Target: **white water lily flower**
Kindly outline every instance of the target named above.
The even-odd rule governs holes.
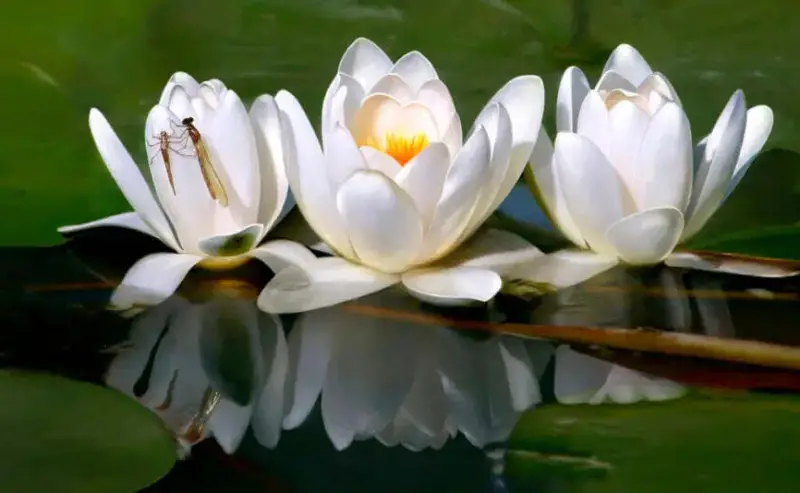
[[[506,440],[523,412],[531,408],[541,400],[534,364],[523,340],[511,337],[497,336],[478,341],[443,326],[427,326],[397,317],[384,317],[361,314],[340,306],[302,313],[288,336],[289,365],[285,430],[302,425],[319,400],[324,427],[333,445],[339,450],[349,447],[353,441],[375,439],[388,446],[400,445],[410,450],[438,449],[460,432],[477,448]],[[364,303],[401,314],[412,310],[401,301],[408,295],[391,290],[372,295]]]
[[[275,98],[284,120],[285,156],[289,182],[302,214],[335,257],[289,268],[277,275],[261,295],[259,306],[270,312],[297,312],[327,306],[374,292],[399,282],[420,298],[441,303],[490,300],[501,287],[501,279],[491,264],[467,266],[463,263],[444,264],[445,259],[465,242],[498,206],[520,177],[538,134],[542,116],[544,91],[540,77],[518,76],[498,91],[479,115],[463,143],[461,123],[448,90],[429,61],[419,51],[407,53],[394,63],[376,44],[360,38],[347,49],[323,103],[321,136],[323,149],[303,109],[291,94],[282,90]],[[503,249],[494,252],[499,259]]]
[[[699,231],[742,178],[772,130],[773,114],[769,107],[762,105],[747,109],[743,92],[738,89],[727,103],[710,134],[693,146],[689,122],[674,89],[664,75],[653,71],[634,47],[622,44],[612,53],[596,86],[592,89],[583,73],[576,67],[567,68],[560,83],[557,106],[557,135],[554,148],[543,134],[530,158],[529,183],[552,221],[564,236],[577,246],[594,252],[610,266],[619,261],[634,265],[655,264],[666,260],[667,264],[705,268],[709,266],[687,253],[672,253],[678,244],[689,239]]]
[[[223,268],[238,265],[252,257],[262,260],[275,270],[281,268],[285,259],[297,260],[309,256],[308,252],[288,241],[278,241],[259,245],[269,231],[292,206],[283,161],[278,109],[270,95],[259,96],[248,112],[236,93],[216,79],[200,83],[187,74],[179,72],[172,76],[163,91],[159,103],[149,112],[145,127],[145,141],[155,197],[131,156],[99,110],[91,109],[89,117],[90,129],[99,152],[112,176],[134,211],[78,225],[62,227],[59,232],[69,233],[102,226],[117,226],[139,231],[159,239],[178,254],[155,253],[142,258],[128,273],[121,284],[136,290],[145,290],[163,299],[173,293],[186,274],[197,264],[209,268]],[[195,147],[190,129],[182,123],[187,118],[192,118],[205,154]],[[115,304],[125,304],[124,299],[116,299]]]
[[[283,413],[284,384],[288,366],[287,346],[280,320],[257,309],[253,298],[218,293],[209,300],[195,303],[179,295],[174,295],[156,306],[151,306],[133,320],[130,345],[121,351],[112,362],[105,377],[106,384],[128,395],[158,415],[187,453],[194,444],[212,435],[227,453],[234,453],[250,425],[258,441],[267,448],[276,446],[280,436]]]

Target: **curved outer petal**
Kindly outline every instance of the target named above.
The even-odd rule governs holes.
[[[768,106],[762,105],[748,109],[746,117],[746,125],[741,150],[736,165],[732,179],[726,194],[730,194],[744,176],[753,160],[763,147],[771,132],[773,124],[773,112]]]
[[[251,107],[249,115],[255,137],[255,141],[259,159],[260,195],[258,210],[257,221],[265,226],[265,234],[278,220],[284,208],[289,192],[289,184],[286,174],[283,154],[281,132],[282,126],[280,112],[274,99],[271,95],[266,94],[257,98]]]
[[[665,75],[658,72],[654,72],[648,76],[645,80],[637,89],[637,93],[647,96],[650,92],[655,92],[667,99],[674,102],[679,105],[681,105],[677,92]]]
[[[586,96],[590,90],[589,83],[584,73],[577,67],[572,66],[566,69],[560,80],[557,97],[556,122],[557,132],[567,131],[570,132],[576,132],[579,111]]]
[[[353,123],[353,119],[357,110],[365,96],[365,90],[356,79],[346,74],[340,73],[334,79],[325,94],[322,108],[321,131],[323,146],[325,148],[327,133],[332,129],[334,124],[339,122],[349,128]]]
[[[259,155],[252,125],[247,111],[239,97],[233,90],[227,90],[221,98],[215,112],[209,113],[210,121],[200,120],[196,123],[199,129],[204,127],[207,129],[203,137],[215,167],[226,189],[229,200],[229,209],[237,224],[242,225],[257,222],[260,204],[261,184]]]
[[[134,212],[129,212],[111,216],[88,222],[79,224],[59,227],[57,231],[63,234],[69,234],[99,227],[119,227],[134,230],[156,238],[160,240],[160,238],[151,227],[144,222],[138,213]]]
[[[476,302],[486,302],[492,299],[502,287],[502,280],[496,272],[484,268],[460,266],[449,268],[430,268],[414,270],[402,274],[402,282],[405,288],[414,296],[423,301],[442,306],[456,306]]]
[[[593,252],[584,250],[561,250],[546,255],[542,255],[526,263],[517,265],[510,277],[517,279],[549,284],[560,289],[576,285],[581,283],[612,268],[618,264],[618,260],[613,257],[599,255]]]
[[[432,220],[425,235],[421,252],[417,264],[422,265],[442,257],[456,248],[468,225],[481,185],[487,178],[490,161],[490,143],[485,128],[479,126],[455,158],[445,181],[441,199],[438,204]]]
[[[403,167],[399,173],[394,177],[395,182],[412,198],[425,228],[431,222],[438,203],[441,197],[444,184],[451,162],[447,146],[440,142],[435,142],[429,145]]]
[[[388,73],[379,79],[371,89],[367,95],[378,93],[388,94],[401,103],[406,104],[410,102],[414,99],[415,93],[406,81],[399,75],[392,73]]]
[[[640,86],[653,71],[639,52],[631,46],[623,43],[616,48],[609,57],[603,69],[603,73],[614,70],[621,75],[635,87]]]
[[[616,171],[602,152],[591,140],[580,135],[569,133],[558,133],[555,145],[555,171],[563,190],[569,212],[590,247],[599,253],[612,256],[616,255],[615,248],[606,241],[605,232],[609,227],[624,216],[624,203],[631,200]]]
[[[646,210],[627,216],[610,226],[606,233],[606,239],[614,248],[618,257],[624,262],[634,265],[647,265],[659,263],[670,254],[678,243],[683,230],[684,220],[682,213],[674,207],[660,207]]]
[[[325,161],[316,136],[306,115],[301,106],[291,93],[280,91],[274,99],[282,112],[282,120],[286,124],[282,132],[284,155],[288,180],[298,206],[309,224],[320,237],[342,255],[350,257],[354,255],[341,218],[335,206],[335,191],[331,190],[327,175],[324,169]]]
[[[358,38],[347,48],[341,60],[338,68],[338,72],[343,73],[357,80],[365,91],[369,91],[374,84],[384,75],[392,70],[393,64],[390,58],[373,42],[365,38]]]
[[[351,134],[341,123],[336,123],[327,137],[327,145],[324,153],[325,161],[325,165],[331,190],[335,192],[355,173],[367,169],[367,163],[362,155]]]
[[[399,75],[408,84],[414,94],[418,93],[423,85],[428,81],[438,79],[438,75],[432,63],[423,55],[417,51],[412,51],[401,56],[393,66],[389,72]]]
[[[269,282],[259,296],[258,303],[259,308],[269,313],[298,313],[335,305],[377,292],[399,282],[399,276],[379,272],[350,262],[339,257],[319,258],[312,264],[301,266],[297,265],[285,268]]]
[[[568,208],[561,183],[555,170],[554,147],[543,126],[530,157],[527,170],[524,174],[525,181],[528,188],[545,209],[550,219],[562,234],[570,241],[580,247],[586,247],[586,243]]]
[[[354,173],[339,189],[337,196],[337,207],[344,221],[352,247],[359,259],[363,264],[383,272],[395,273],[405,271],[419,254],[423,240],[423,224],[412,198],[407,194],[392,180],[379,172],[370,170],[361,170]]]
[[[247,255],[251,257],[259,260],[266,264],[272,271],[276,273],[290,266],[306,266],[316,261],[317,257],[303,245],[287,240],[281,239],[267,242],[251,250]]]
[[[165,253],[156,253],[144,257],[138,261],[128,270],[123,279],[113,292],[109,304],[119,310],[124,310],[137,305],[159,303],[173,294],[188,273],[196,264],[202,260],[202,256],[185,254]]]
[[[691,201],[685,212],[686,225],[682,241],[686,240],[698,232],[713,214],[724,199],[733,175],[741,149],[746,127],[746,105],[743,92],[738,89],[728,101],[706,141],[695,176]]]
[[[149,226],[166,245],[175,250],[182,251],[179,243],[171,228],[171,226],[134,161],[101,112],[93,107],[89,114],[89,126],[96,146],[113,179],[131,206],[140,216],[143,222]]]
[[[513,276],[520,265],[527,265],[545,255],[541,251],[526,240],[510,232],[496,229],[484,229],[479,231],[447,258],[446,265],[487,269],[504,276]]]
[[[199,93],[200,85],[190,74],[180,71],[173,74],[170,78],[162,91],[159,101],[159,105],[169,106],[170,101],[173,89],[177,86],[183,87],[186,92],[193,95]]]
[[[598,81],[594,89],[596,92],[608,93],[614,91],[621,91],[629,93],[636,93],[637,86],[615,70],[610,70],[604,72]]]

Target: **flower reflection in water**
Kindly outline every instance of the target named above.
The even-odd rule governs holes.
[[[289,337],[290,367],[290,401],[284,427],[293,428],[303,423],[319,398],[325,428],[335,447],[342,450],[356,440],[375,438],[387,446],[401,445],[411,450],[438,449],[460,432],[476,447],[505,440],[511,432],[520,414],[540,401],[538,384],[529,348],[523,340],[506,336],[494,336],[481,340],[472,339],[445,327],[425,326],[402,320],[384,320],[348,311],[346,307],[317,310],[301,315]],[[407,295],[390,290],[364,299],[366,304],[405,309],[416,304]]]
[[[226,452],[232,453],[237,449],[250,424],[260,443],[273,448],[279,440],[283,407],[283,396],[287,362],[286,342],[280,320],[257,310],[254,290],[220,285],[209,298],[196,300],[178,293],[134,318],[131,331],[131,344],[120,353],[111,364],[106,377],[107,384],[129,395],[158,414],[186,453],[194,444],[212,435]]]

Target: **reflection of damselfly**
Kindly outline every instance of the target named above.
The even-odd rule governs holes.
[[[170,121],[171,126],[180,128],[173,128],[171,133],[163,130],[157,135],[151,136],[156,141],[146,143],[150,147],[158,145],[161,157],[164,163],[169,183],[174,195],[176,192],[170,155],[170,151],[185,157],[193,157],[197,159],[200,166],[201,174],[211,197],[224,207],[228,206],[228,197],[208,152],[206,145],[202,138],[200,133],[194,125],[192,116],[184,119],[180,124]],[[154,159],[160,154],[155,154],[150,160]]]

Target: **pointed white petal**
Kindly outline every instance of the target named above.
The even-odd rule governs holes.
[[[433,142],[404,166],[394,179],[398,185],[411,197],[422,220],[423,224],[430,224],[437,205],[441,197],[445,179],[450,166],[450,156],[446,145],[440,142]]]
[[[463,267],[472,267],[492,270],[502,275],[512,274],[519,265],[526,265],[544,255],[540,250],[526,240],[510,232],[496,229],[480,230],[465,243],[452,253],[447,259],[448,264],[454,263]]]
[[[654,72],[648,76],[645,80],[637,89],[637,93],[646,96],[653,92],[655,92],[667,99],[681,105],[677,92],[669,81],[666,76],[658,72]]]
[[[510,277],[541,283],[546,283],[560,289],[579,284],[597,275],[610,269],[618,264],[618,259],[611,257],[605,257],[589,251],[579,250],[560,250],[537,258],[527,264],[518,266]]]
[[[252,410],[252,405],[240,406],[224,398],[221,398],[211,415],[208,421],[208,427],[211,433],[224,451],[228,454],[233,454],[238,448],[248,428],[250,422]]]
[[[336,123],[327,136],[325,154],[325,167],[327,168],[328,178],[332,190],[339,190],[342,185],[357,171],[367,169],[367,164],[353,138],[349,131],[340,123]]]
[[[572,132],[577,132],[577,127],[578,115],[584,99],[590,90],[589,82],[583,72],[577,67],[572,66],[566,69],[560,80],[558,91],[557,99],[556,122],[557,132],[565,131]]]
[[[411,294],[423,301],[444,306],[469,304],[476,301],[486,302],[493,298],[502,286],[502,280],[497,273],[489,269],[474,267],[454,267],[441,269],[434,268],[414,270],[403,274],[402,283]]]
[[[327,133],[332,129],[334,124],[341,123],[348,128],[352,125],[354,116],[365,95],[365,91],[357,80],[350,76],[339,72],[334,79],[328,89],[324,97],[322,110],[321,131],[322,140],[324,149],[327,137]]]
[[[630,82],[635,87],[640,86],[653,71],[639,52],[634,48],[627,44],[621,44],[612,52],[603,69],[604,73],[612,70],[617,72]]]
[[[99,227],[118,227],[135,230],[153,237],[160,239],[158,235],[149,225],[144,222],[139,214],[135,212],[128,212],[107,217],[89,222],[73,225],[59,227],[57,231],[63,234],[67,234],[86,230]]]
[[[370,90],[367,95],[378,93],[388,94],[398,101],[402,104],[406,104],[410,102],[414,99],[414,92],[406,81],[399,75],[393,73],[389,73],[380,78]]]
[[[570,214],[590,247],[594,250],[607,255],[615,255],[615,250],[605,239],[605,230],[625,215],[626,205],[631,203],[632,199],[620,179],[617,172],[599,148],[588,138],[573,133],[558,133],[555,145],[555,171],[564,194]]]
[[[682,240],[686,240],[700,230],[715,212],[725,197],[732,178],[741,149],[746,127],[746,105],[743,92],[738,89],[730,99],[717,121],[705,144],[701,163],[697,166],[691,201],[685,213],[686,219],[686,226]]]
[[[773,111],[767,106],[761,105],[748,109],[746,117],[746,125],[741,150],[736,165],[732,179],[727,191],[728,194],[732,192],[739,182],[744,176],[753,160],[763,147],[771,132],[773,124]]]
[[[342,221],[335,206],[335,195],[329,184],[327,175],[324,171],[325,161],[313,129],[299,102],[289,92],[281,91],[275,97],[276,102],[284,115],[286,124],[283,130],[284,144],[284,158],[286,162],[286,170],[288,179],[299,208],[313,229],[323,240],[332,245],[339,251],[346,255],[353,255]]]
[[[259,296],[258,307],[269,313],[298,313],[334,305],[358,298],[384,289],[398,282],[398,276],[382,273],[347,261],[338,257],[322,258],[307,266],[291,266],[280,271],[266,286]]]
[[[451,124],[453,116],[456,111],[452,97],[446,85],[439,79],[431,79],[423,84],[416,95],[415,99],[428,107],[433,115],[440,131],[440,135],[444,135]]]
[[[172,231],[169,223],[134,161],[101,112],[93,108],[89,114],[89,125],[97,149],[117,185],[131,206],[151,228],[170,248],[180,251],[180,247]]]
[[[396,177],[403,168],[394,158],[370,146],[361,146],[360,151],[368,168],[382,173],[388,177],[396,180]]]
[[[579,113],[576,133],[589,139],[600,149],[607,159],[611,159],[611,128],[609,122],[609,114],[606,104],[597,91],[590,91],[584,101]]]
[[[368,170],[362,170],[354,173],[340,188],[337,197],[337,207],[346,225],[350,242],[359,259],[366,265],[384,272],[402,272],[418,256],[423,240],[423,227],[421,219],[412,199],[392,180],[379,172]]]
[[[425,235],[422,252],[418,260],[422,263],[438,258],[452,250],[454,243],[458,241],[467,226],[481,187],[488,174],[491,152],[489,139],[484,127],[478,127],[455,158],[446,178],[441,199],[438,204],[433,218]]]
[[[189,271],[203,258],[197,255],[166,253],[156,253],[144,257],[138,261],[128,270],[123,279],[113,292],[109,303],[116,308],[122,310],[143,304],[156,304],[164,300],[173,294]]]
[[[248,252],[248,255],[261,261],[267,265],[272,271],[276,273],[287,267],[294,265],[305,266],[317,261],[317,257],[303,245],[292,241],[280,239],[272,241],[262,244]]]
[[[286,379],[288,371],[289,361],[288,350],[283,328],[279,317],[261,313],[259,317],[259,330],[263,345],[271,346],[272,362],[267,361],[266,374],[266,381],[254,407],[251,423],[255,437],[262,446],[269,448],[275,448],[279,442],[284,414],[284,403]]]
[[[638,168],[633,188],[638,209],[643,210],[659,207],[673,207],[682,212],[687,207],[691,196],[693,168],[693,153],[689,121],[682,109],[675,103],[666,103],[652,119],[644,135],[636,162]]]
[[[727,258],[705,256],[689,252],[675,252],[665,259],[666,265],[672,267],[733,274],[756,277],[775,278],[791,277],[800,274],[800,269],[790,264],[782,265],[778,263],[760,262],[756,260],[750,261],[746,258],[731,257]]]
[[[586,243],[568,208],[562,187],[555,171],[554,148],[543,126],[528,163],[528,171],[524,176],[529,188],[546,209],[556,226],[566,238],[579,247],[585,247]]]
[[[645,210],[628,216],[611,225],[606,233],[606,239],[615,249],[618,256],[623,262],[633,265],[648,265],[660,262],[671,253],[677,244],[683,231],[684,219],[680,211],[672,207],[662,207]]]
[[[603,73],[594,89],[595,91],[607,93],[614,91],[623,91],[629,93],[635,93],[637,86],[617,71],[611,70]]]
[[[338,72],[346,74],[356,79],[367,92],[380,78],[391,70],[393,64],[389,57],[373,42],[365,38],[358,38],[348,47],[339,64]]]
[[[289,193],[289,185],[286,173],[282,146],[280,112],[274,99],[271,95],[266,94],[257,98],[251,107],[249,115],[255,138],[259,161],[260,193],[257,221],[265,225],[265,232],[278,222],[286,204]]]
[[[200,84],[192,76],[187,73],[179,71],[175,73],[170,77],[161,94],[159,102],[160,105],[169,106],[172,93],[172,89],[176,86],[181,86],[187,94],[197,94],[200,88]]]
[[[430,61],[418,51],[412,51],[402,56],[392,67],[391,72],[400,76],[409,86],[414,94],[418,93],[423,84],[428,81],[434,79],[438,79],[438,74]]]

